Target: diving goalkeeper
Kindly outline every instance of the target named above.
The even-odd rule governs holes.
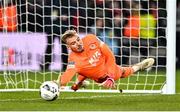
[[[78,74],[78,78],[77,82],[70,88],[76,91],[82,85],[83,81],[87,78],[91,79],[98,83],[102,86],[106,88],[114,88],[115,86],[115,80],[117,80],[121,78],[125,78],[140,70],[143,70],[147,68],[152,66],[154,64],[154,60],[155,59],[151,58],[146,59],[141,62],[129,67],[122,67],[116,64],[115,62],[115,58],[112,52],[108,46],[103,42],[98,39],[95,35],[91,34],[86,35],[85,37],[81,39],[75,30],[68,30],[62,35],[61,39],[66,43],[68,49],[70,49],[70,53],[68,59],[68,64],[66,70],[63,74],[59,76],[57,82],[59,82],[61,86],[65,86],[73,77],[77,72]]]

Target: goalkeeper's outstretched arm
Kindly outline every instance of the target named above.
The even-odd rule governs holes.
[[[77,72],[73,69],[67,69],[61,76],[61,72],[59,75],[57,80],[55,81],[61,86],[65,86],[73,77],[76,73]]]
[[[77,72],[73,69],[70,69],[66,70],[63,74],[62,76],[61,73],[60,73],[57,80],[55,81],[61,86],[65,86],[73,77],[76,73]],[[87,78],[81,75],[78,75],[78,78],[76,82],[74,82],[76,83],[72,85],[71,89],[73,89],[75,91],[79,89],[83,84],[83,81]]]

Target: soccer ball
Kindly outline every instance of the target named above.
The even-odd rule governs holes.
[[[42,84],[40,87],[40,94],[41,98],[48,101],[52,101],[57,99],[59,95],[59,88],[58,84],[52,81],[47,81],[43,83]]]

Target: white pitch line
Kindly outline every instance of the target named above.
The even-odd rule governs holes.
[[[90,97],[90,99],[94,98],[98,98],[109,97],[117,97],[118,95],[117,96],[113,95],[108,95],[110,96],[87,96],[73,97],[65,97],[61,98],[61,95],[58,99],[62,100],[60,99],[89,99]],[[14,101],[33,101],[43,99],[41,98],[34,98],[30,99],[8,99],[0,100],[0,102]]]
[[[33,98],[31,99],[4,99],[0,100],[0,102],[4,102],[13,101],[34,101],[42,99],[40,98]]]
[[[66,99],[86,99],[101,98],[106,98],[113,97],[128,96],[149,96],[154,94],[123,94],[119,95],[118,94],[114,95],[101,95],[87,96],[73,97],[61,97],[61,94],[58,99],[60,100],[63,99],[61,100]],[[41,98],[33,98],[31,99],[1,99],[0,102],[17,101],[34,101],[43,99]]]
[[[115,97],[126,96],[145,96],[149,95],[149,96],[153,94],[125,94],[117,95],[119,94],[115,95],[103,95],[99,96],[101,95],[91,96],[86,96],[76,97],[72,97],[60,98],[63,99],[87,99],[100,98],[106,98],[107,96],[107,98],[111,97]]]
[[[117,97],[118,96],[119,98],[119,95],[107,95],[109,96],[103,95],[105,96],[87,96],[75,97],[71,97],[59,98],[62,99],[88,99],[99,98],[103,98],[108,97],[106,98],[111,97]]]

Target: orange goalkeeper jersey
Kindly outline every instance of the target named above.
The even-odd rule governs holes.
[[[121,76],[122,72],[122,71],[118,65],[116,65],[115,60],[115,58],[112,52],[108,47],[108,46],[98,39],[95,35],[91,34],[89,34],[82,39],[84,47],[84,51],[80,53],[71,52],[69,55],[68,61],[68,65],[66,70],[62,76],[61,77],[61,85],[64,85],[69,82],[76,73],[77,73],[81,76],[79,76],[79,80],[82,80],[86,78],[89,78],[96,81],[97,82],[99,78],[103,77],[108,74],[109,75],[116,80]]]

